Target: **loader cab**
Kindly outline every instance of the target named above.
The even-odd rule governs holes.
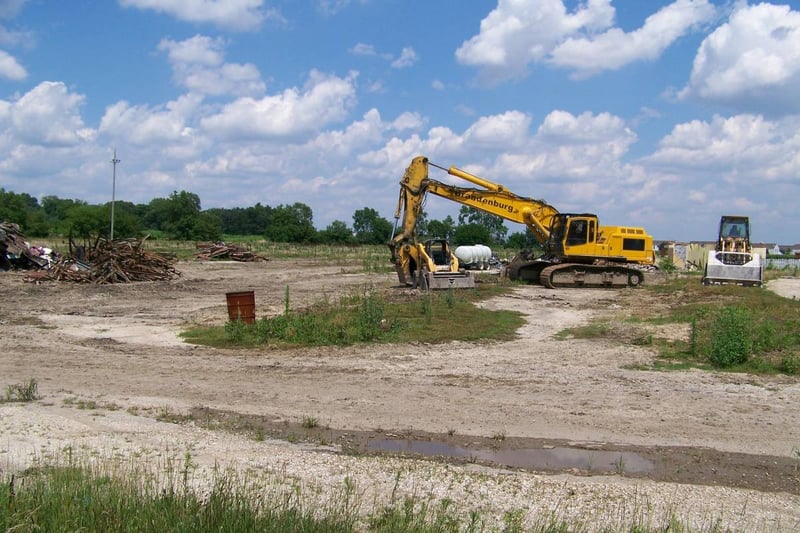
[[[717,245],[716,247],[717,251],[750,252],[750,226],[748,217],[740,216],[721,216]]]
[[[449,268],[453,260],[453,254],[451,253],[450,246],[447,240],[439,238],[441,239],[429,239],[424,242],[425,253],[431,258],[437,270],[441,270],[445,267]]]

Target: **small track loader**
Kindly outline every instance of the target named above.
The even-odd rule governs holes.
[[[715,250],[709,252],[702,280],[703,285],[724,284],[732,284],[761,287],[763,283],[763,268],[761,257],[752,251],[749,218],[745,216],[722,216],[721,218]]]

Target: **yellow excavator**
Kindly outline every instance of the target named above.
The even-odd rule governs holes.
[[[544,201],[518,195],[497,184],[454,167],[445,168],[430,162],[425,156],[413,158],[400,183],[401,188],[395,218],[402,221],[398,232],[397,225],[389,246],[400,282],[406,284],[418,284],[418,280],[450,277],[452,281],[432,284],[446,286],[470,286],[471,281],[457,277],[470,275],[459,270],[456,257],[445,257],[438,263],[427,253],[425,243],[419,243],[414,229],[428,193],[528,226],[544,250],[543,256],[536,258],[518,254],[510,263],[506,271],[510,278],[544,285],[549,288],[566,287],[594,287],[603,288],[634,287],[644,283],[643,266],[652,266],[655,262],[653,239],[643,228],[624,226],[601,226],[596,215],[587,213],[562,213]],[[430,178],[428,174],[430,165],[480,187],[472,188],[451,185]]]

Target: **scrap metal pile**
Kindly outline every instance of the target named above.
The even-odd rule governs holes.
[[[46,271],[46,279],[84,283],[103,284],[169,280],[181,275],[174,267],[172,259],[160,254],[146,251],[143,247],[144,240],[120,240],[108,241],[100,238],[92,248],[75,247],[75,253],[71,244],[71,255],[63,259]],[[34,278],[42,279],[41,275]]]
[[[195,254],[196,259],[201,260],[230,260],[243,262],[264,261],[268,261],[268,258],[262,256],[254,253],[249,250],[233,244],[221,243],[199,243],[196,245],[197,251]]]
[[[58,259],[57,255],[52,249],[35,246],[30,246],[17,224],[5,221],[0,221],[0,270],[23,269],[35,269],[46,268],[54,261]]]

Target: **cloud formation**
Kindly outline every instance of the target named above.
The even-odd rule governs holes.
[[[173,71],[175,81],[191,91],[209,95],[260,96],[266,89],[257,66],[250,64],[233,64],[224,62],[225,41],[219,37],[214,39],[201,35],[196,36],[179,42],[164,38],[158,45],[158,50],[167,52]]]
[[[602,71],[618,69],[635,61],[656,59],[678,38],[697,25],[709,21],[715,12],[708,0],[677,0],[649,17],[640,29],[627,33],[613,26],[616,11],[609,0],[591,0],[580,4],[570,13],[562,0],[499,0],[498,5],[481,23],[480,33],[462,44],[456,51],[456,58],[460,63],[477,67],[482,80],[493,83],[525,77],[531,64],[543,64],[570,69],[576,77],[587,77]]]
[[[722,103],[740,110],[760,109],[779,114],[800,112],[800,99],[796,98],[800,91],[800,12],[793,10],[787,5],[775,5],[763,3],[751,6],[744,5],[734,11],[728,22],[715,29],[702,43],[694,60],[690,80],[678,96],[682,99],[694,99],[710,102]]]
[[[282,20],[280,13],[276,10],[270,10],[263,8],[263,0],[118,0],[121,6],[125,7],[156,11],[187,22],[212,24],[233,31],[252,31],[258,29],[264,21],[269,19]]]

